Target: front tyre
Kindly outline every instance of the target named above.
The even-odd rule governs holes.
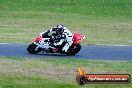
[[[37,45],[36,45],[33,43],[29,45],[27,49],[27,51],[31,54],[36,54],[42,51],[43,50],[38,49],[37,51],[36,49]]]
[[[78,53],[81,49],[81,45],[79,44],[75,44],[77,45],[72,45],[69,49],[69,51],[65,54],[68,55],[74,55]]]

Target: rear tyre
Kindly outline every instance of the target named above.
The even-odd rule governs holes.
[[[74,55],[78,53],[81,49],[81,45],[79,44],[75,44],[77,45],[72,45],[69,49],[69,51],[65,54],[68,55]]]
[[[42,51],[42,49],[35,50],[37,46],[38,45],[36,45],[33,43],[29,45],[27,49],[27,51],[31,54],[36,54]]]

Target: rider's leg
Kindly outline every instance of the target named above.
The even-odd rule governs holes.
[[[67,41],[67,42],[64,46],[62,50],[63,52],[67,52],[69,48],[73,43],[73,38],[69,38]]]
[[[63,45],[61,44],[66,40],[62,39],[57,43],[54,43],[55,46],[59,45]]]

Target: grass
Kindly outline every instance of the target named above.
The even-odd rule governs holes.
[[[83,43],[86,44],[123,44],[132,45],[132,9],[132,0],[0,0],[0,42],[15,43],[31,43],[34,39],[39,33],[48,29],[52,27],[58,23],[61,23],[68,27],[73,33],[76,32],[84,34],[86,38]],[[62,59],[30,59],[26,58],[4,57],[0,57],[0,88],[53,88],[51,87],[60,88],[109,88],[113,87],[118,88],[131,88],[132,84],[99,84],[93,85],[95,84],[80,86],[76,84],[75,77],[77,67],[81,64],[89,73],[128,73],[132,75],[132,71],[131,69],[132,65],[132,61],[100,61],[84,60],[66,59],[60,58]]]
[[[42,88],[84,88],[88,88],[86,87],[93,88],[113,88],[111,87],[120,88],[131,88],[132,86],[132,84],[90,84],[82,86],[80,86],[76,83],[75,79],[76,71],[80,64],[86,69],[87,73],[125,73],[123,74],[128,73],[132,75],[132,69],[131,71],[132,61],[122,61],[124,62],[116,61],[97,61],[85,60],[67,59],[44,59],[31,59],[33,60],[26,58],[8,57],[0,57],[0,88]]]
[[[125,0],[0,0],[0,42],[4,42],[23,43],[31,43],[34,39],[39,33],[48,29],[52,27],[58,23],[61,23],[68,27],[73,33],[76,32],[84,34],[86,37],[85,41],[84,39],[84,44],[123,44],[132,45],[132,34],[131,36],[132,30],[132,25],[131,27],[132,21],[132,11],[131,0],[123,1]]]
[[[132,17],[131,16],[131,12],[132,14],[131,7],[132,9],[131,4],[132,4],[131,0],[123,1],[125,0],[115,0],[117,1],[113,0],[66,0],[68,1],[62,0],[55,0],[57,1],[51,0],[21,0],[17,1],[19,0],[5,0],[7,1],[1,0],[0,2],[1,8],[0,8],[1,10],[10,11],[31,11],[29,10],[36,11],[43,11],[47,10],[46,11],[66,13],[76,13],[90,15],[94,15],[111,16],[116,16],[114,15],[121,16],[119,15],[123,16],[124,15]]]

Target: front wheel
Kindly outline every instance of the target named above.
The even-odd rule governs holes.
[[[36,50],[37,45],[36,45],[33,43],[29,45],[27,49],[28,52],[32,54],[36,54],[42,51],[43,50],[39,49]]]
[[[77,45],[72,45],[69,49],[69,51],[65,54],[68,55],[74,55],[78,53],[81,49],[81,45],[79,44],[75,44]]]

